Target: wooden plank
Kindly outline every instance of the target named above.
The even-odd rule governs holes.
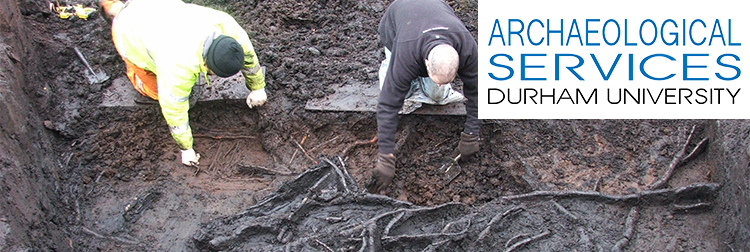
[[[201,77],[196,84],[203,87],[200,97],[197,102],[203,102],[223,100],[245,100],[250,91],[246,87],[244,83],[244,79],[242,75],[238,74],[228,78],[222,78],[214,76],[209,76],[210,85],[206,85],[206,83]],[[149,106],[149,104],[138,103],[134,100],[141,95],[135,90],[132,84],[125,76],[121,76],[112,81],[111,85],[105,88],[104,93],[104,98],[99,107],[126,107]]]
[[[335,92],[327,96],[317,99],[312,99],[307,102],[305,107],[307,110],[322,111],[341,111],[364,112],[375,112],[377,108],[377,99],[379,95],[379,90],[377,86],[373,84],[353,83],[348,83],[334,88]],[[424,104],[419,108],[410,114],[433,115],[466,115],[464,104],[459,102],[445,105],[434,105]]]

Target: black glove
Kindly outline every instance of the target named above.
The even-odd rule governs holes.
[[[378,153],[378,161],[375,169],[371,173],[372,180],[368,189],[369,192],[374,193],[378,193],[386,189],[390,185],[395,174],[395,167],[396,159],[393,154],[386,154]]]
[[[477,135],[469,134],[462,132],[460,136],[460,141],[458,146],[453,157],[458,154],[462,154],[460,159],[466,160],[476,154],[479,150],[479,136]]]

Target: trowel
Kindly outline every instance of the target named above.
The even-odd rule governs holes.
[[[77,47],[73,48],[80,60],[84,63],[88,70],[85,75],[91,84],[98,84],[103,82],[109,79],[109,77],[107,74],[100,70],[98,71],[94,71],[94,70],[90,65],[81,52]]]
[[[460,152],[457,156],[448,160],[440,167],[440,171],[443,171],[444,175],[443,186],[447,185],[451,182],[460,174],[462,169],[459,164],[458,161],[461,157],[461,156]]]

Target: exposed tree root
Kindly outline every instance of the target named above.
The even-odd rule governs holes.
[[[529,200],[552,199],[565,199],[576,198],[599,201],[633,204],[647,203],[652,204],[671,202],[684,198],[690,198],[697,195],[706,196],[711,196],[716,194],[721,186],[720,184],[712,183],[696,183],[691,185],[677,188],[652,190],[643,191],[639,193],[623,195],[613,195],[589,191],[535,191],[527,194],[513,195],[501,197],[504,200]]]
[[[676,154],[667,170],[658,180],[651,184],[647,189],[652,190],[663,188],[671,177],[675,170],[684,164],[688,161],[700,154],[704,151],[707,144],[707,138],[702,139],[692,150],[690,153],[686,153],[688,146],[692,140],[695,132],[696,126],[693,126],[687,139],[683,145],[682,149]]]
[[[262,166],[253,165],[237,164],[238,169],[238,173],[251,175],[262,174],[271,175],[275,175],[288,176],[295,175],[297,174],[291,172],[281,171],[264,167]]]
[[[630,210],[621,235],[613,243],[612,251],[622,251],[635,236],[639,208],[652,205],[672,207],[675,211],[685,211],[704,208],[705,204],[695,202],[716,197],[720,184],[702,183],[676,188],[649,190],[627,195],[612,195],[591,191],[540,191],[524,194],[501,197],[495,201],[498,206],[505,206],[503,210],[491,207],[478,212],[461,203],[448,203],[431,207],[421,207],[380,195],[365,193],[348,173],[343,158],[319,156],[319,164],[307,170],[288,183],[283,184],[276,192],[242,213],[207,223],[193,236],[199,250],[249,249],[263,243],[270,247],[279,246],[286,251],[318,250],[323,251],[437,251],[456,250],[461,251],[496,250],[493,244],[504,238],[505,251],[514,252],[540,239],[552,239],[558,243],[561,236],[552,234],[568,229],[570,224],[579,225],[583,228],[590,228],[587,217],[575,214],[556,201],[563,199],[605,203],[619,207],[629,206]],[[552,226],[542,227],[528,224],[538,221],[542,223],[558,223],[567,219],[565,226]],[[523,220],[513,221],[509,218],[514,215],[523,216]],[[551,204],[533,204],[544,200],[551,201]],[[509,232],[520,234],[507,239]],[[545,214],[544,220],[539,219],[539,214]],[[521,227],[511,231],[506,227]],[[561,213],[551,217],[549,213]],[[531,205],[522,202],[531,201]],[[606,224],[613,227],[617,224]],[[497,228],[502,224],[505,228]]]
[[[613,252],[618,252],[622,251],[624,247],[628,245],[629,242],[633,237],[635,233],[635,222],[637,221],[639,214],[639,207],[634,205],[631,209],[627,217],[625,225],[625,230],[623,231],[622,238],[617,241],[611,250]]]
[[[714,206],[713,205],[712,203],[706,202],[698,202],[700,203],[688,204],[684,205],[680,204],[674,204],[673,206],[673,210],[677,212],[683,212],[696,211],[709,209]]]
[[[252,136],[239,135],[231,136],[224,136],[216,135],[218,136],[199,134],[193,134],[193,137],[196,138],[209,138],[217,140],[225,140],[244,139],[255,139],[258,137]]]
[[[291,141],[300,149],[305,156],[306,157],[310,160],[315,164],[318,164],[318,161],[311,157],[308,153],[301,145],[301,144],[296,141],[292,139]]]
[[[117,236],[107,236],[100,234],[85,227],[81,227],[82,231],[100,239],[107,239],[121,243],[131,245],[136,245],[140,243],[140,242],[134,239],[129,239]]]
[[[558,210],[567,216],[574,221],[578,221],[579,219],[579,218],[570,212],[564,207],[555,201],[553,200],[551,200],[551,201],[555,206]]]
[[[533,241],[541,239],[551,234],[550,230],[545,230],[545,231],[539,234],[522,240],[516,243],[504,250],[506,252],[511,252],[518,248],[519,248]]]
[[[486,237],[494,223],[495,223],[512,214],[515,214],[519,212],[524,210],[522,207],[518,206],[515,207],[510,209],[502,213],[499,213],[494,216],[493,217],[484,229],[480,234],[477,239],[476,242],[478,242],[482,240]]]
[[[350,151],[354,148],[359,146],[368,144],[372,144],[376,143],[378,139],[377,135],[372,138],[373,139],[367,140],[360,140],[356,141],[351,145],[347,147],[343,150],[341,155],[342,157],[346,157],[349,152]]]

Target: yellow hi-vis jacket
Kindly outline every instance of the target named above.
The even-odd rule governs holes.
[[[176,0],[130,0],[114,19],[112,26],[113,39],[118,52],[125,59],[137,66],[156,74],[158,85],[158,96],[163,115],[178,146],[183,150],[193,147],[193,138],[188,118],[190,92],[201,73],[205,75],[208,71],[204,57],[213,38],[223,35],[234,37],[243,48],[245,56],[244,65],[241,71],[245,78],[247,87],[251,90],[257,90],[265,87],[265,80],[249,37],[243,29],[231,16],[224,12]]]

